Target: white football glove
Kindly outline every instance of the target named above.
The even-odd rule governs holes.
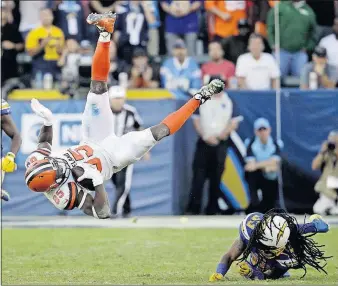
[[[80,164],[77,165],[81,167],[84,169],[84,174],[77,179],[77,181],[81,182],[82,180],[87,179],[91,179],[93,183],[94,187],[103,184],[103,178],[101,174],[96,168],[95,166],[90,164],[84,163]]]
[[[31,102],[31,107],[35,114],[36,114],[42,118],[44,119],[44,125],[47,126],[51,126],[53,123],[53,115],[51,111],[40,103],[37,99],[32,99]]]

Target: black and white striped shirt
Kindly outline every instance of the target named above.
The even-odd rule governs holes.
[[[121,136],[131,131],[136,130],[137,130],[142,127],[143,123],[135,107],[132,106],[127,104],[124,104],[121,111],[117,113],[113,111],[113,131],[116,135],[117,136]]]

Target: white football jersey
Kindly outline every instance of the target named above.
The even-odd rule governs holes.
[[[113,173],[113,167],[109,163],[104,154],[104,150],[95,144],[91,143],[89,144],[83,144],[71,147],[62,151],[56,152],[52,152],[47,148],[40,148],[32,152],[25,161],[26,168],[29,168],[30,164],[36,161],[41,160],[48,156],[65,160],[71,169],[78,165],[80,163],[88,163],[96,166],[103,176],[104,180],[110,179]],[[55,207],[61,210],[70,210],[74,208],[77,196],[80,190],[87,194],[91,194],[91,191],[84,188],[75,182],[75,181],[71,173],[66,182],[57,188],[43,193]],[[81,205],[77,208],[80,208],[84,200],[81,202],[77,202]]]

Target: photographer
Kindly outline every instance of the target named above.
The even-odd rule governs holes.
[[[312,170],[321,170],[321,175],[318,181],[315,186],[315,191],[319,193],[320,197],[314,205],[313,208],[314,213],[323,214],[338,214],[338,208],[337,204],[338,194],[338,187],[337,183],[338,179],[338,131],[331,131],[328,137],[328,140],[323,142],[320,152],[317,155],[312,162]]]

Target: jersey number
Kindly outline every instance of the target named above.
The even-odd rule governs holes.
[[[93,150],[90,146],[86,145],[82,145],[72,150],[72,149],[67,150],[72,154],[72,155],[76,161],[80,161],[85,159],[84,155],[80,153],[80,151],[84,151],[84,153],[87,158],[87,159],[93,156]],[[101,162],[99,158],[91,158],[92,159],[90,159],[84,162],[96,166],[97,170],[101,172],[102,170],[102,166]]]
[[[62,190],[58,190],[53,196],[53,200],[54,200],[56,204],[59,204],[60,203],[60,199],[64,197],[64,192]],[[68,199],[65,199],[65,204],[69,203],[68,202]]]

